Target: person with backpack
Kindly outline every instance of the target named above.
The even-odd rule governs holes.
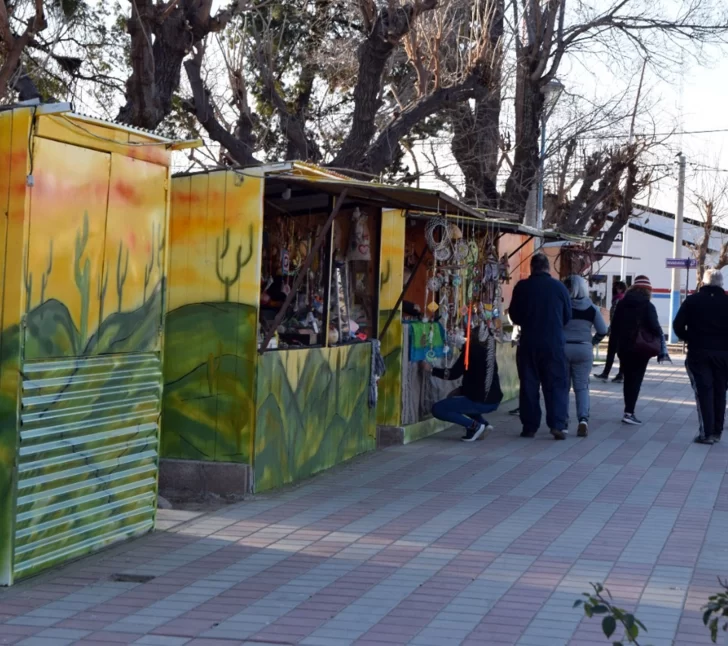
[[[640,425],[643,423],[635,416],[636,405],[649,360],[654,357],[658,357],[658,362],[670,361],[663,331],[658,319],[657,312],[651,301],[652,289],[649,277],[639,274],[615,311],[615,316],[611,326],[611,332],[615,337],[621,369],[624,376],[623,388],[624,406],[623,424]]]
[[[677,337],[687,343],[687,354],[685,365],[696,400],[699,424],[699,431],[694,441],[700,444],[712,445],[722,437],[726,406],[726,391],[728,387],[728,298],[723,287],[723,276],[720,270],[709,269],[704,272],[703,286],[683,302],[673,322],[673,328]]]
[[[602,372],[594,375],[599,380],[607,381],[617,353],[616,338],[610,331],[608,331],[609,338],[606,361]],[[616,309],[618,305],[624,297],[627,287],[625,283],[621,281],[616,281],[613,286],[613,296],[609,314],[610,325],[614,318]],[[623,383],[623,375],[620,367],[616,376],[612,381],[615,383]]]
[[[503,397],[499,379],[496,357],[496,343],[494,334],[483,324],[477,332],[477,340],[473,339],[470,344],[468,366],[465,365],[466,351],[464,347],[454,365],[450,369],[434,368],[429,362],[421,362],[422,369],[436,378],[447,380],[463,379],[459,396],[452,396],[437,402],[433,405],[432,413],[435,418],[462,426],[467,433],[460,439],[465,442],[473,442],[486,436],[492,431],[492,427],[483,416],[488,413],[496,411]]]
[[[588,434],[588,427],[590,404],[589,379],[593,361],[593,346],[599,343],[607,332],[607,326],[599,310],[589,297],[587,281],[579,275],[571,275],[564,280],[564,284],[570,294],[572,310],[571,319],[564,327],[566,357],[569,369],[569,379],[575,394],[578,423],[577,436],[585,438]]]

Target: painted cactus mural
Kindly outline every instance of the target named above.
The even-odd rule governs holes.
[[[134,244],[137,221],[166,228],[166,165],[137,160],[129,166],[120,145],[101,138],[103,128],[85,140],[62,119],[40,116],[31,136],[34,184],[26,186],[27,155],[31,112],[16,110],[0,113],[0,204],[6,202],[8,216],[3,235],[3,268],[15,268],[6,273],[0,365],[0,585],[152,529],[155,515],[158,427],[161,399],[161,314],[165,277],[160,269],[154,273],[154,286],[144,297],[141,277],[128,279],[127,291],[136,293],[111,314],[105,312],[106,291],[114,265],[113,249],[121,237],[132,243],[127,262],[134,268],[143,258],[143,245]],[[22,153],[8,143],[23,140]],[[12,463],[17,464],[17,480],[12,480]],[[52,131],[53,139],[39,136]]]
[[[252,463],[255,422],[255,384],[257,349],[257,317],[260,276],[260,252],[262,241],[261,203],[263,179],[246,175],[243,181],[233,171],[174,178],[170,230],[169,302],[166,323],[162,452],[163,457],[246,463]]]

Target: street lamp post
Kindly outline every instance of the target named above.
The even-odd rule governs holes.
[[[563,84],[557,79],[553,77],[545,86],[543,90],[544,100],[544,104],[541,117],[541,141],[539,163],[539,175],[537,209],[537,229],[541,230],[543,225],[544,178],[546,143],[546,124],[554,109],[564,88]]]

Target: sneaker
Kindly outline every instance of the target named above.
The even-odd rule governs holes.
[[[520,410],[521,409],[517,408],[516,409],[509,411],[509,415],[518,416],[520,415]]]
[[[536,432],[523,430],[520,435],[521,438],[526,438],[530,439],[535,438],[536,434]]]
[[[602,373],[594,373],[593,377],[599,380],[606,382],[608,379],[608,374]]]
[[[580,420],[577,431],[577,436],[582,438],[588,436],[588,422],[585,420]]]
[[[721,442],[722,437],[719,433],[719,435],[714,435],[713,438],[714,442],[717,443]]]
[[[461,438],[461,441],[466,442],[473,442],[479,439],[484,439],[484,437],[492,431],[492,426],[488,425],[480,424],[474,429],[468,429],[466,435]]]
[[[567,432],[566,432],[562,430],[555,429],[551,429],[551,433],[555,440],[565,440],[566,438]]]
[[[714,438],[711,436],[704,437],[704,436],[699,435],[694,438],[694,443],[708,445],[713,445],[715,442]]]
[[[625,413],[622,419],[622,423],[630,425],[641,425],[642,423],[641,421],[636,418],[634,414],[629,414]]]
[[[620,373],[619,373],[612,379],[612,383],[623,383],[623,375]]]

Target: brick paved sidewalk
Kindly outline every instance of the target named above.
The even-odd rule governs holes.
[[[728,443],[711,447],[692,444],[696,422],[692,395],[681,365],[665,368],[651,365],[638,412],[646,423],[639,429],[621,426],[621,394],[617,385],[594,383],[591,437],[555,443],[543,429],[535,441],[518,439],[518,421],[502,412],[493,418],[497,432],[475,445],[461,444],[455,430],[419,443],[366,456],[295,489],[264,496],[205,515],[174,511],[161,513],[163,531],[0,593],[0,643],[45,646],[69,644],[137,644],[230,646],[241,644],[322,646],[408,644],[423,646],[524,644],[533,646],[603,644],[598,621],[587,622],[571,603],[593,581],[605,581],[619,604],[634,609],[650,631],[643,643],[655,646],[709,644],[698,610],[717,585],[716,574],[728,575],[728,480]],[[117,582],[114,573],[154,575],[148,583]]]

